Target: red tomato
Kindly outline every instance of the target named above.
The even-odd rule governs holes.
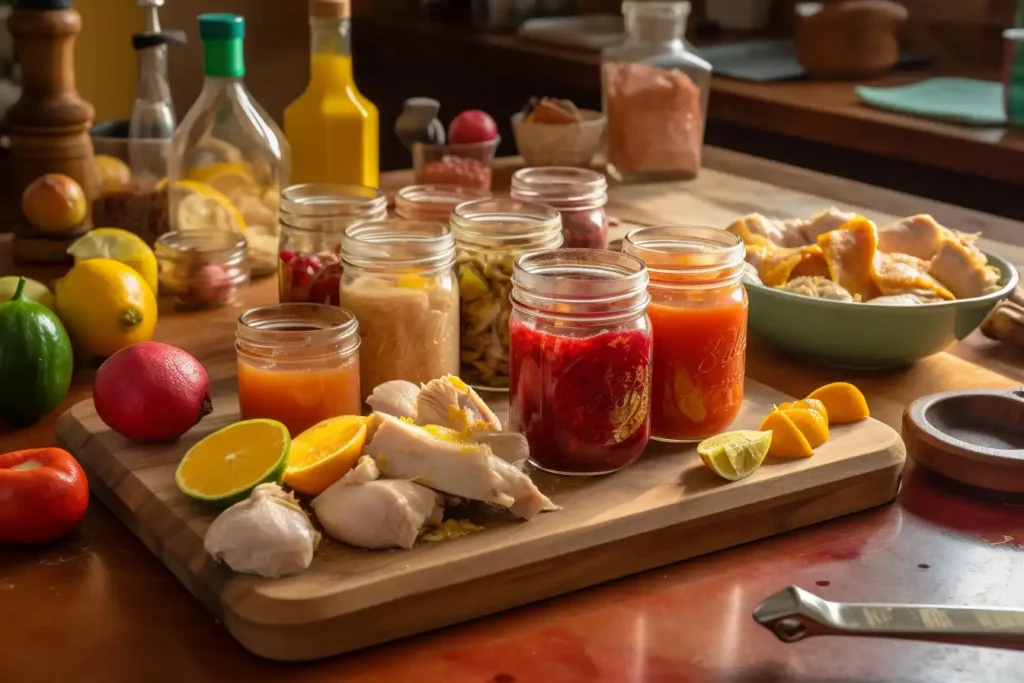
[[[496,123],[490,115],[480,110],[469,110],[461,113],[450,124],[448,134],[448,144],[465,144],[486,142],[495,140],[499,135]]]
[[[37,448],[0,454],[0,543],[35,544],[49,543],[67,534],[77,526],[87,510],[89,495],[87,479],[80,465],[68,452],[58,448]]]

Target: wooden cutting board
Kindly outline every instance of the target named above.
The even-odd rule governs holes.
[[[92,492],[111,508],[246,648],[261,656],[281,660],[308,660],[346,652],[503,610],[886,503],[896,496],[905,459],[904,443],[893,429],[873,419],[833,428],[831,439],[808,460],[769,459],[753,476],[734,484],[722,481],[703,466],[693,447],[652,443],[639,462],[613,475],[591,478],[558,477],[533,471],[533,479],[563,510],[520,522],[497,508],[473,504],[474,513],[455,515],[485,526],[483,531],[445,542],[419,542],[412,550],[364,551],[324,539],[309,569],[301,575],[272,580],[237,574],[210,559],[203,550],[204,533],[217,512],[179,493],[173,480],[175,466],[186,451],[202,437],[238,419],[236,381],[225,369],[211,387],[215,411],[175,444],[137,445],[108,429],[97,417],[91,399],[77,404],[61,417],[55,427],[59,442],[77,457],[87,472]],[[745,402],[734,428],[755,429],[772,406],[790,398],[748,379]],[[508,401],[498,398],[495,407],[501,417]]]

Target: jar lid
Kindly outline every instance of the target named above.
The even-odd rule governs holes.
[[[571,167],[539,167],[520,169],[513,174],[511,181],[511,192],[516,199],[536,202],[562,208],[561,204],[571,204],[573,208],[594,208],[604,205],[607,201],[607,178],[600,172]]]
[[[347,18],[350,14],[350,7],[349,0],[311,0],[310,5],[310,16],[314,18],[333,18],[338,19]]]

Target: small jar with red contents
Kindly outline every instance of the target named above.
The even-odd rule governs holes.
[[[562,475],[594,475],[614,472],[638,459],[649,440],[652,336],[646,310],[649,301],[647,271],[642,261],[620,252],[585,249],[558,249],[525,254],[516,260],[512,282],[513,312],[510,321],[510,430],[523,433],[529,442],[531,462],[542,469]]]
[[[725,431],[735,419],[743,405],[748,303],[742,281],[745,265],[745,252],[742,239],[722,229],[696,226],[662,226],[635,229],[624,238],[623,251],[644,261],[649,271],[651,300],[648,311],[653,333],[652,438],[659,441],[688,442],[699,441]]]
[[[559,211],[561,215],[564,247],[571,247],[605,249],[608,243],[608,220],[605,207],[607,203],[607,180],[603,174],[585,169],[566,167],[521,168],[512,175],[510,195],[515,200],[544,204]]]
[[[438,184],[434,185],[413,185],[402,188],[395,196],[395,212],[397,217],[406,220],[436,222],[448,225],[451,213],[458,204],[479,199],[486,199],[492,197],[489,191],[452,185]]]
[[[282,191],[279,211],[280,231],[279,254],[279,299],[281,303],[317,303],[338,305],[342,270],[340,254],[345,229],[357,223],[382,220],[387,217],[387,199],[380,190],[364,186],[323,183],[309,183],[287,187]]]

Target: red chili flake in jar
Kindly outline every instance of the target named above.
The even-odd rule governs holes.
[[[489,165],[476,159],[451,155],[447,155],[438,160],[427,162],[420,168],[417,174],[417,182],[425,184],[447,184],[490,191],[492,180],[492,173]]]
[[[608,244],[608,219],[605,208],[607,201],[607,181],[603,174],[589,170],[567,167],[522,168],[512,175],[510,195],[513,199],[544,204],[559,211],[562,219],[563,246],[572,247],[605,249]]]
[[[614,472],[639,458],[650,437],[650,407],[652,339],[645,309],[648,301],[646,269],[640,261],[620,252],[561,249],[521,256],[516,262],[512,296],[514,308],[510,324],[510,429],[524,434],[529,442],[531,462],[543,469],[561,474],[584,475]]]

